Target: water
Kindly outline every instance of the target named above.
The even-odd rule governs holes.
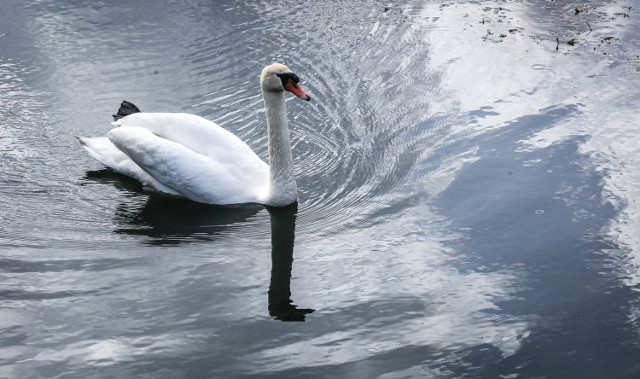
[[[640,253],[639,156],[640,57],[637,1],[581,2],[480,1],[476,2],[231,2],[183,1],[149,2],[7,1],[0,3],[0,277],[0,378],[221,378],[252,377],[371,378],[637,378],[640,374]],[[150,111],[185,111],[213,119],[245,140],[266,159],[266,134],[257,76],[263,66],[274,61],[286,62],[300,77],[313,102],[290,99],[288,106],[300,201],[296,206],[272,210],[257,206],[221,208],[145,194],[135,182],[109,172],[81,149],[73,135],[103,135],[122,98]]]

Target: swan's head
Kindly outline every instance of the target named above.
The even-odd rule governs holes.
[[[286,90],[306,101],[310,101],[310,96],[306,94],[304,90],[299,85],[299,77],[291,71],[286,65],[275,63],[264,68],[261,74],[261,87],[264,92],[281,92]]]

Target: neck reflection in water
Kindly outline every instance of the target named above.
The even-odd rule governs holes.
[[[293,260],[293,251],[295,235],[295,224],[297,213],[297,202],[288,206],[278,208],[268,207],[271,221],[272,260],[271,281],[268,294],[269,304],[269,314],[279,320],[284,321],[304,321],[307,314],[314,312],[314,309],[309,309],[297,308],[291,299],[290,284]]]

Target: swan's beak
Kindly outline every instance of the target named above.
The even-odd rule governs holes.
[[[305,93],[305,91],[296,83],[291,79],[287,79],[284,88],[303,100],[308,101],[311,99],[309,95]]]

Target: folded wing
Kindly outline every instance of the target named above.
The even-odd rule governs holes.
[[[268,166],[254,154],[248,146],[224,129],[191,119],[186,123],[184,117],[166,114],[154,114],[152,123],[149,118],[130,120],[135,116],[146,114],[142,113],[128,116],[115,123],[121,125],[108,133],[108,139],[120,152],[128,157],[139,167],[156,181],[185,197],[198,202],[228,204],[263,201],[267,197],[269,175]],[[133,122],[142,124],[142,126],[133,126]]]

